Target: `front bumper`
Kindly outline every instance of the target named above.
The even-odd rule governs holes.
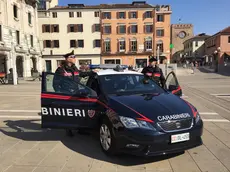
[[[153,156],[162,155],[180,152],[185,151],[185,150],[199,146],[203,144],[202,141],[201,137],[203,132],[203,122],[201,121],[196,125],[192,128],[187,130],[168,133],[162,132],[144,131],[140,129],[130,130],[119,131],[115,131],[116,145],[119,152],[120,152],[137,155],[138,156]],[[190,132],[190,139],[191,140],[182,142],[176,143],[171,143],[171,135],[186,133]],[[132,146],[127,147],[127,145],[139,145],[138,147]]]

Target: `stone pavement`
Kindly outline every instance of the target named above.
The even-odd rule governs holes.
[[[42,130],[40,127],[40,117],[38,114],[40,107],[40,82],[22,82],[17,86],[0,86],[0,171],[9,172],[104,172],[230,172],[230,112],[227,108],[227,98],[220,98],[215,94],[224,94],[226,95],[230,93],[230,77],[227,77],[215,74],[198,72],[193,75],[183,76],[177,76],[182,87],[185,99],[197,107],[204,121],[204,126],[203,145],[180,154],[149,158],[142,158],[126,155],[111,157],[106,156],[102,152],[96,135],[88,136],[76,134],[74,138],[68,138],[63,130]],[[222,100],[226,103],[221,106],[219,105],[214,105],[213,101],[217,101]]]

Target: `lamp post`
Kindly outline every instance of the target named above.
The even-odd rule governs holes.
[[[217,50],[214,51],[214,55],[215,65],[215,72],[218,72],[219,58],[219,54],[221,50],[220,46],[219,48],[218,46]]]
[[[159,54],[160,54],[159,50],[159,46],[157,46],[157,64],[159,64]]]

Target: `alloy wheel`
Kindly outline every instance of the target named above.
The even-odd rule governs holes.
[[[108,151],[111,146],[111,134],[109,128],[106,126],[108,125],[102,124],[100,128],[100,141],[102,146],[105,151]]]

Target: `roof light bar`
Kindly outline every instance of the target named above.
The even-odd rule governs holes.
[[[89,65],[89,68],[92,69],[116,69],[117,67],[118,66],[119,66],[124,69],[127,69],[129,67],[127,65],[123,65],[113,64],[101,64],[97,65]]]

